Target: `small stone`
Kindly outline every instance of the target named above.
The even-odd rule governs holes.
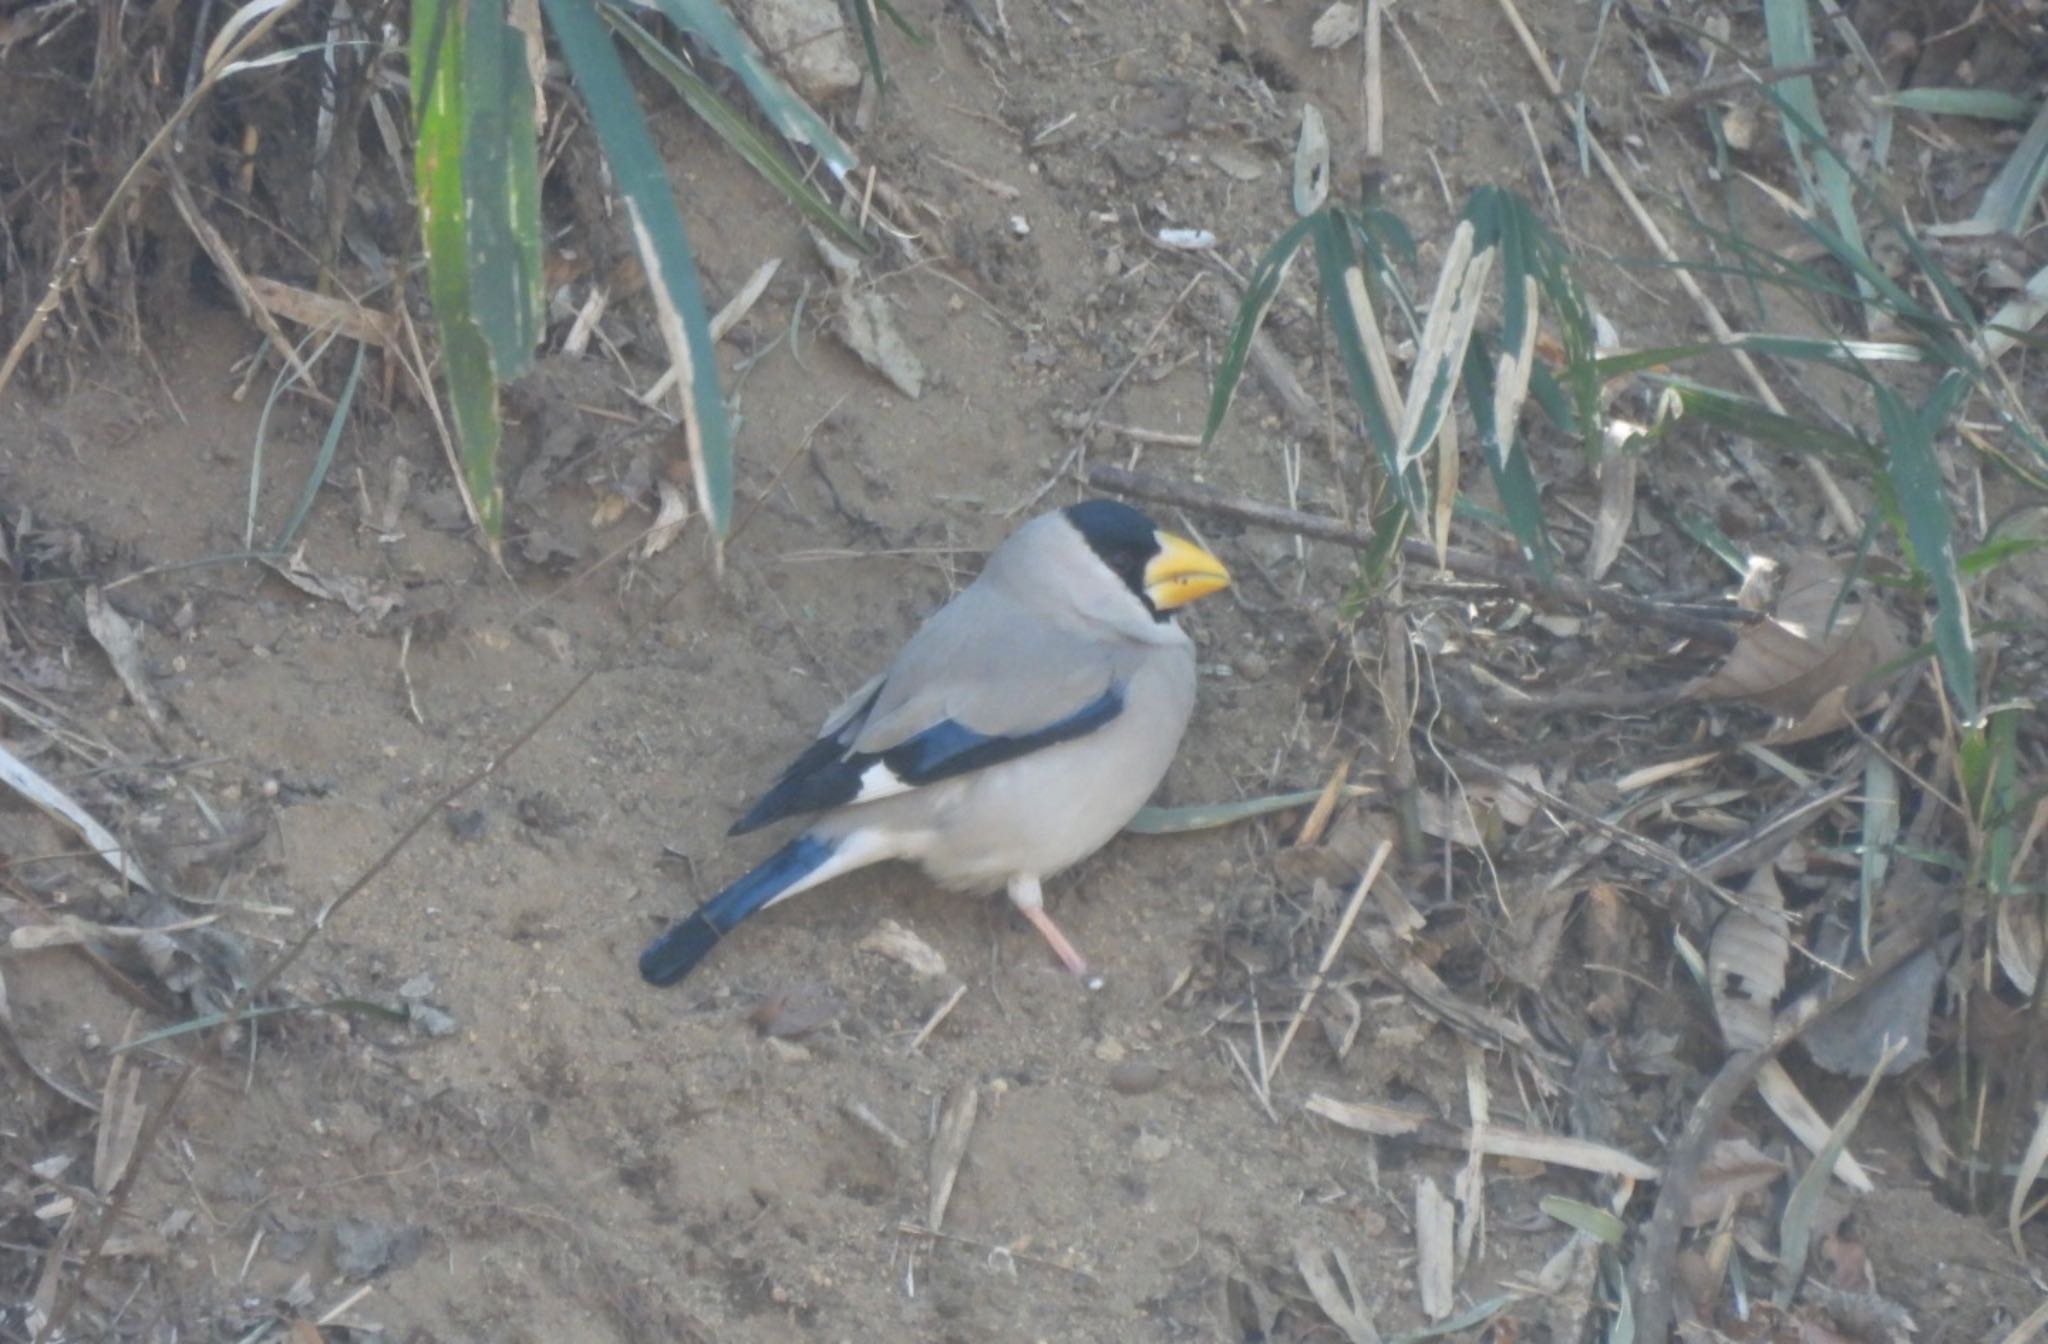
[[[1097,1043],[1094,1049],[1094,1055],[1101,1062],[1114,1065],[1122,1061],[1126,1056],[1126,1050],[1122,1043],[1112,1037],[1106,1037]]]
[[[1140,1135],[1133,1145],[1133,1154],[1141,1162],[1150,1164],[1160,1162],[1170,1155],[1174,1146],[1173,1140],[1164,1136],[1147,1133]]]
[[[1263,655],[1255,651],[1248,650],[1239,654],[1233,661],[1233,669],[1240,678],[1254,682],[1263,679],[1270,670],[1270,664]]]
[[[1117,1093],[1128,1096],[1142,1095],[1155,1091],[1164,1084],[1169,1075],[1165,1068],[1148,1060],[1136,1059],[1118,1064],[1109,1074],[1109,1086]]]

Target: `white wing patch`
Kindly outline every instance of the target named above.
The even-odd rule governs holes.
[[[854,796],[846,805],[854,805],[889,797],[908,792],[917,786],[902,780],[883,760],[877,759],[866,768],[859,777],[857,790]]]

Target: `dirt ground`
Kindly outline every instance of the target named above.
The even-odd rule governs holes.
[[[1490,1078],[1496,1120],[1600,1138],[1656,1163],[1718,1050],[1696,997],[1643,919],[1635,1007],[1612,1035],[1539,1019],[1535,1051],[1479,1052],[1357,955],[1341,964],[1364,1025],[1340,1059],[1341,1021],[1312,1018],[1262,1104],[1243,1071],[1290,1013],[1380,817],[1371,798],[1346,810],[1333,858],[1284,854],[1294,818],[1172,837],[1125,837],[1053,888],[1059,921],[1109,978],[1085,993],[1006,907],[937,893],[908,871],[861,873],[755,920],[674,992],[645,987],[633,968],[641,944],[775,843],[723,834],[748,798],[1021,517],[1080,497],[1060,471],[1075,450],[1322,512],[1345,512],[1351,469],[1292,435],[1255,383],[1212,450],[1133,445],[1114,426],[1197,433],[1234,292],[1219,267],[1147,241],[1161,227],[1209,228],[1239,272],[1288,221],[1287,170],[1303,101],[1328,119],[1340,194],[1370,172],[1432,258],[1467,190],[1501,184],[1560,211],[1596,296],[1636,344],[1695,332],[1665,278],[1611,264],[1644,249],[1552,115],[1494,0],[1413,5],[1386,56],[1387,156],[1362,163],[1359,46],[1313,51],[1303,4],[1009,5],[1007,43],[980,36],[956,6],[909,2],[933,49],[892,46],[894,89],[858,147],[919,211],[938,264],[878,272],[930,380],[915,401],[884,385],[820,329],[825,278],[793,215],[669,100],[650,99],[715,305],[770,256],[784,268],[728,344],[746,524],[714,577],[700,526],[653,560],[616,556],[648,514],[594,522],[605,499],[665,456],[608,360],[554,358],[516,394],[508,574],[463,536],[446,465],[416,406],[367,393],[304,529],[303,567],[384,600],[364,615],[238,560],[266,371],[246,390],[251,327],[201,285],[145,314],[148,355],[79,353],[69,386],[14,387],[0,425],[0,496],[15,553],[6,688],[112,752],[38,758],[177,892],[179,916],[216,915],[250,970],[267,962],[453,784],[515,738],[585,672],[597,674],[499,770],[439,813],[287,972],[278,1002],[414,1004],[410,1024],[354,1010],[273,1017],[212,1053],[135,1182],[124,1253],[99,1268],[77,1318],[113,1339],[308,1338],[427,1341],[1340,1339],[1295,1272],[1298,1247],[1338,1249],[1383,1332],[1419,1327],[1413,1222],[1420,1183],[1451,1193],[1463,1154],[1351,1134],[1303,1110],[1314,1093],[1468,1118],[1468,1069]],[[1232,564],[1239,586],[1194,614],[1202,698],[1165,801],[1212,801],[1322,785],[1337,762],[1384,738],[1370,640],[1355,660],[1337,621],[1354,562],[1338,550],[1165,511]],[[1851,1215],[1880,1290],[1916,1315],[1924,1339],[1982,1338],[2039,1300],[1994,1228],[1935,1201],[1898,1111],[1878,1116],[1859,1154],[1880,1185]],[[176,1019],[140,1009],[74,950],[5,960],[14,1032],[30,1059],[89,1097],[102,1095],[113,1043]],[[1535,1279],[1569,1234],[1537,1209],[1548,1194],[1607,1203],[1612,1185],[1533,1164],[1489,1163],[1485,1229],[1458,1281],[1460,1310]],[[0,1120],[10,1211],[88,1195],[98,1124],[11,1068]],[[1453,954],[1444,979],[1512,1019],[1531,1009],[1479,927],[1547,851],[1533,828],[1498,895],[1469,861],[1414,878],[1413,897]],[[1606,130],[1664,190],[1705,183],[1697,125],[1644,111],[1641,59],[1617,30],[1587,84]],[[73,835],[14,802],[0,816],[17,897],[115,923],[148,916],[101,868],[31,859],[75,849]],[[326,408],[288,400],[270,420],[256,520],[259,539],[289,515],[318,452]],[[169,720],[153,732],[84,633],[84,585],[136,623]],[[18,1339],[63,1209],[7,1225],[0,1260]],[[924,1232],[935,1118],[972,1091],[976,1115],[939,1237]],[[1485,1328],[1576,1335],[1592,1284],[1578,1277],[1525,1297]],[[1536,36],[1575,64],[1592,45],[1601,5],[1529,0]],[[1664,1041],[1665,1073],[1610,1071],[1614,1091],[1590,1097],[1576,1081],[1594,1043]],[[1290,289],[1271,330],[1312,392],[1322,384],[1308,291]],[[911,929],[945,958],[927,975],[861,946],[886,920]],[[1531,645],[1542,679],[1564,685],[1603,655],[1591,636]],[[132,1055],[147,1109],[198,1036]],[[1637,744],[1575,747],[1584,773],[1636,765]],[[376,517],[400,458],[418,478],[391,530]],[[1610,977],[1567,963],[1548,992],[1588,1000]],[[10,746],[47,739],[9,709]],[[1763,1143],[1786,1144],[1767,1116],[1743,1111]],[[1584,487],[1554,448],[1545,478]],[[1815,1082],[1831,1114],[1854,1087]]]

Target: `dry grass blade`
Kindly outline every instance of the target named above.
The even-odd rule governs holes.
[[[1318,1094],[1310,1097],[1304,1109],[1341,1126],[1378,1137],[1408,1137],[1432,1146],[1463,1152],[1477,1152],[1492,1156],[1520,1158],[1599,1174],[1648,1181],[1658,1179],[1659,1169],[1621,1150],[1591,1141],[1536,1133],[1494,1124],[1481,1131],[1467,1130],[1419,1112],[1381,1104],[1348,1102]]]
[[[1827,1143],[1829,1131],[1827,1123],[1782,1065],[1772,1060],[1760,1069],[1756,1082],[1758,1094],[1777,1117],[1809,1151],[1819,1153]],[[1852,1154],[1842,1150],[1834,1160],[1833,1176],[1864,1195],[1875,1191],[1875,1182]]]
[[[115,609],[107,605],[99,588],[95,585],[86,587],[84,598],[87,627],[106,655],[120,681],[160,741],[168,727],[168,713],[142,666],[141,638],[137,626]]]
[[[4,745],[0,745],[0,783],[12,788],[40,808],[78,831],[93,851],[127,881],[146,892],[155,893],[155,888],[143,871],[114,836],[82,807]]]
[[[1372,1320],[1365,1295],[1360,1291],[1348,1259],[1341,1248],[1304,1237],[1295,1244],[1295,1265],[1317,1305],[1333,1325],[1350,1344],[1381,1344],[1381,1337]]]
[[[4,975],[0,975],[0,1042],[9,1057],[31,1077],[54,1094],[90,1113],[99,1110],[99,1103],[88,1095],[72,1087],[55,1075],[46,1071],[29,1056],[21,1044],[14,1020]]]
[[[2015,1174],[2007,1211],[2007,1230],[2016,1254],[2027,1260],[2027,1251],[2021,1239],[2021,1229],[2027,1197],[2048,1163],[2048,1105],[2043,1105],[2037,1115],[2036,1123]]]
[[[1455,1261],[1454,1244],[1455,1206],[1441,1191],[1433,1180],[1425,1176],[1417,1178],[1415,1205],[1418,1292],[1425,1317],[1434,1322],[1448,1317],[1455,1306]]]
[[[930,1149],[928,1169],[929,1193],[926,1226],[929,1231],[939,1232],[965,1156],[978,1110],[978,1087],[971,1081],[956,1085],[946,1096]]]
[[[94,1189],[104,1196],[112,1192],[133,1159],[145,1112],[137,1097],[142,1074],[131,1056],[117,1051],[112,1056],[102,1094],[98,1127],[96,1135],[92,1178]],[[124,1034],[124,1042],[132,1040],[137,1014],[131,1013]]]

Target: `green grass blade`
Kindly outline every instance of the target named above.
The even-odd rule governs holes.
[[[1653,379],[1658,385],[1670,387],[1680,398],[1685,413],[1779,449],[1799,453],[1824,452],[1866,468],[1877,460],[1877,450],[1864,440],[1831,428],[1775,412],[1752,399],[1684,379],[1666,376]]]
[[[273,552],[282,553],[288,550],[309,513],[330,470],[356,391],[360,385],[367,346],[358,341],[355,358],[329,421],[315,460],[296,507],[270,548]]]
[[[914,26],[890,0],[873,0],[877,8],[905,38],[921,49],[931,49],[934,45],[933,40]]]
[[[873,0],[850,0],[850,7],[853,12],[860,35],[870,74],[874,80],[877,93],[887,92],[887,82],[877,29]]]
[[[1844,241],[1868,261],[1867,247],[1855,208],[1851,174],[1833,150],[1822,114],[1815,84],[1811,75],[1801,75],[1764,88],[1764,94],[1779,106],[1786,140],[1809,201],[1823,204]],[[1764,0],[1767,42],[1773,65],[1780,68],[1813,64],[1817,54],[1808,0]]]
[[[497,477],[497,385],[529,367],[542,327],[537,145],[525,35],[508,21],[504,0],[473,0],[467,5],[425,0],[413,9],[412,58],[416,126],[415,170],[428,263],[429,291],[443,336],[444,362],[461,445],[465,494],[480,525],[493,544],[502,531],[502,500]]]
[[[1927,86],[1876,96],[1872,102],[1899,110],[2018,123],[2030,120],[2040,107],[2039,103],[2000,91],[1953,87]]]
[[[823,160],[836,179],[843,180],[858,164],[858,158],[802,99],[770,68],[761,53],[735,23],[720,0],[655,0],[657,7],[676,24],[696,34],[739,79],[758,108],[785,138],[813,149]],[[563,7],[560,3],[549,6],[551,13]]]
[[[1253,341],[1291,265],[1293,258],[1312,227],[1312,218],[1296,222],[1271,245],[1253,269],[1216,372],[1202,438],[1205,447],[1211,443],[1231,404]]]
[[[1934,643],[1948,691],[1965,725],[1978,720],[1977,670],[1970,616],[1953,545],[1950,503],[1936,454],[1935,429],[1945,421],[1968,383],[1960,373],[1951,372],[1938,384],[1927,405],[1916,412],[1889,386],[1872,384],[1879,418],[1888,446],[1887,476],[1903,517],[1915,564],[1929,579],[1936,601]]]
[[[681,375],[678,388],[697,497],[715,535],[723,539],[731,525],[733,492],[731,430],[719,384],[715,355],[690,243],[665,171],[607,28],[585,0],[542,0],[542,5],[588,111],[627,208],[668,353]]]
[[[865,254],[873,251],[869,240],[808,183],[773,140],[761,133],[748,118],[666,45],[615,5],[605,4],[599,9],[605,20],[657,74],[670,84],[693,110],[740,157],[803,214]]]
[[[1972,221],[1998,233],[2018,235],[2048,182],[2048,103],[2044,103],[2018,145],[1986,190]]]

